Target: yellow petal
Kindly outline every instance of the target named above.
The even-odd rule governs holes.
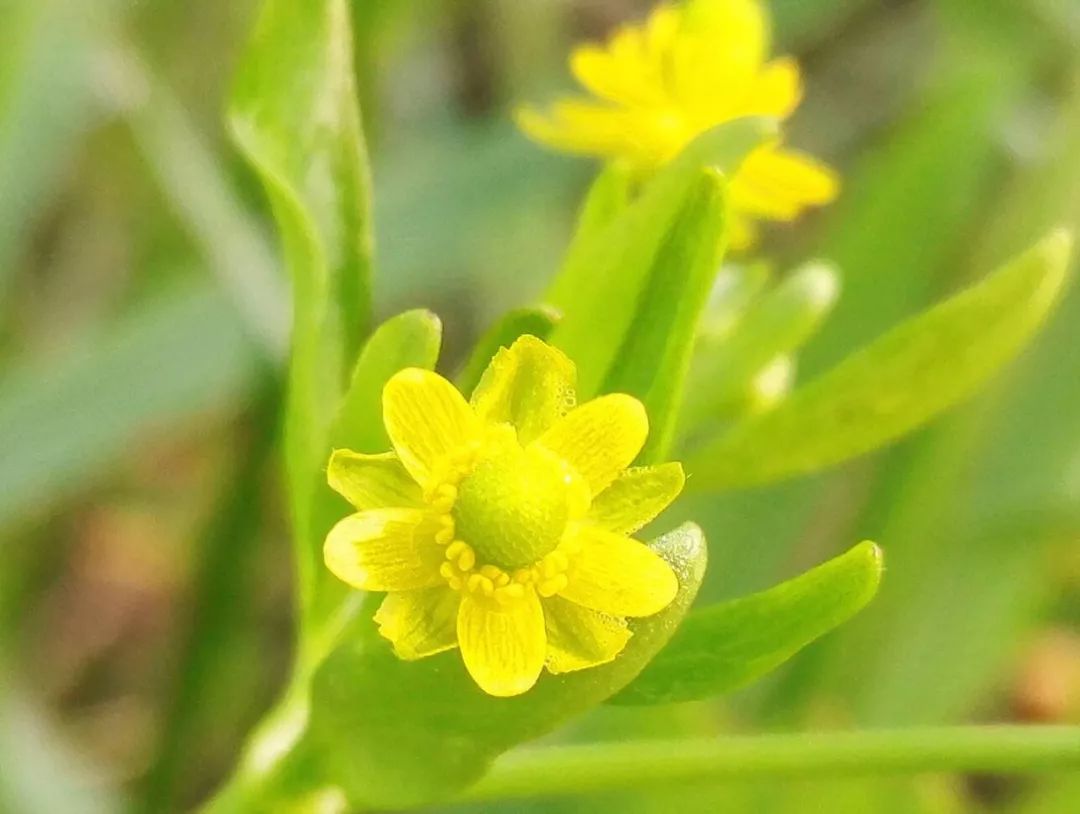
[[[800,103],[802,96],[802,86],[800,72],[797,62],[788,56],[767,63],[750,86],[745,102],[745,114],[773,116],[782,119],[788,117]]]
[[[401,659],[414,660],[454,648],[457,643],[456,625],[461,593],[444,586],[426,589],[391,593],[384,598],[374,618],[379,627],[379,633],[393,643],[395,652]]]
[[[658,5],[650,14],[644,26],[642,44],[647,58],[657,64],[662,66],[662,61],[670,51],[677,39],[683,20],[683,15],[681,10],[668,5]]]
[[[401,591],[435,586],[443,582],[438,569],[445,559],[443,550],[433,539],[439,527],[436,519],[419,510],[391,508],[371,510],[348,516],[336,524],[327,536],[324,546],[324,557],[327,567],[340,579],[358,589],[376,591]]]
[[[600,47],[589,45],[578,48],[571,54],[570,63],[571,71],[582,86],[597,96],[613,103],[629,106],[640,105],[655,105],[663,101],[663,91],[659,76],[651,75],[653,67],[636,56],[633,60],[620,59]]]
[[[607,157],[615,157],[634,153],[638,150],[636,134],[632,128],[632,120],[625,111],[578,99],[564,99],[553,104],[546,114],[528,106],[517,109],[514,115],[518,127],[531,138],[556,150],[574,153]]]
[[[583,607],[553,595],[543,601],[547,639],[547,667],[550,672],[557,674],[588,668],[611,661],[621,652],[632,635],[624,620]]]
[[[639,401],[625,394],[609,394],[595,399],[571,411],[538,439],[539,443],[572,465],[588,484],[593,495],[600,493],[632,462],[642,448],[648,433],[648,419],[644,408]]]
[[[618,534],[632,534],[660,514],[680,493],[685,482],[685,477],[680,463],[668,463],[656,466],[634,468],[625,471],[609,486],[594,499],[586,518],[592,524]]]
[[[576,373],[573,363],[559,350],[530,335],[521,336],[508,348],[502,348],[496,353],[481,379],[472,397],[472,404],[478,416],[487,422],[512,424],[516,429],[519,442],[523,444],[531,442],[574,406]]]
[[[671,70],[677,95],[684,105],[712,109],[717,117],[714,121],[741,113],[736,106],[762,65],[768,50],[768,32],[767,21],[761,3],[756,0],[725,0],[725,2],[699,2],[687,6],[682,25],[670,56]]]
[[[329,485],[359,510],[389,507],[420,507],[422,500],[421,489],[404,468],[395,453],[368,455],[345,449],[333,451],[327,471]]]
[[[470,406],[452,384],[434,372],[416,368],[408,368],[397,373],[386,384],[383,391],[383,407],[386,430],[403,465],[422,486],[428,486],[439,474],[439,465],[445,465],[447,458],[476,439],[480,430],[480,423]]]
[[[504,697],[522,694],[534,685],[544,665],[546,646],[544,618],[539,599],[532,588],[528,587],[524,598],[503,604],[495,600],[469,593],[463,595],[457,621],[458,641],[466,668],[481,689],[490,695]]]
[[[753,151],[742,164],[729,185],[732,207],[749,214],[776,220],[792,220],[807,206],[827,203],[835,197],[839,188],[839,181],[834,171],[809,156],[766,146]]]
[[[647,616],[657,613],[670,603],[678,590],[677,578],[668,564],[644,544],[621,535],[587,527],[579,530],[575,536],[582,549],[572,556],[567,586],[558,593],[566,599],[589,608],[616,616]]]

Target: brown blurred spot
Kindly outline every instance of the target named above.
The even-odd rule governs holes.
[[[1017,719],[1029,722],[1062,722],[1076,718],[1080,708],[1080,633],[1059,628],[1049,630],[1041,634],[1021,661],[1019,672],[1014,684],[1011,701],[1013,713]]]

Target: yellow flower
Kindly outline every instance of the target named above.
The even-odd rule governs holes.
[[[659,5],[643,25],[622,27],[605,46],[585,45],[575,50],[569,62],[574,76],[596,98],[572,97],[555,102],[546,113],[527,107],[516,112],[519,126],[534,139],[558,150],[623,160],[646,172],[676,156],[694,137],[726,121],[747,116],[789,117],[801,100],[802,90],[798,65],[789,57],[768,60],[768,20],[759,0],[697,0],[682,7]],[[763,145],[750,154],[730,181],[731,243],[740,249],[753,242],[755,219],[791,221],[807,206],[827,203],[837,195],[838,180],[832,170],[808,156],[782,148],[778,142]]]
[[[374,618],[400,658],[414,660],[459,646],[466,670],[486,693],[508,697],[529,691],[545,666],[554,674],[583,669],[614,660],[631,636],[625,617],[652,616],[672,602],[679,584],[668,564],[644,544],[628,537],[660,513],[680,492],[685,478],[679,463],[627,469],[640,450],[649,428],[641,402],[622,394],[606,395],[575,407],[575,368],[564,354],[530,335],[497,352],[469,402],[439,374],[410,367],[391,377],[383,391],[384,422],[395,451],[374,456],[335,450],[328,465],[328,483],[359,510],[336,524],[326,539],[323,556],[331,572],[358,589],[388,592]]]

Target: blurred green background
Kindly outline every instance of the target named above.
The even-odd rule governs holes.
[[[0,0],[0,810],[18,814],[182,810],[202,799],[228,771],[246,732],[275,697],[289,664],[291,625],[288,531],[280,484],[279,419],[287,328],[287,290],[264,200],[222,133],[223,98],[257,6],[253,0]],[[559,737],[579,739],[961,722],[1080,720],[1080,294],[1075,287],[1037,343],[978,399],[893,448],[823,475],[686,503],[672,513],[701,521],[712,544],[704,602],[761,589],[872,536],[887,550],[883,591],[869,610],[756,686],[721,701],[656,709],[602,708]],[[777,49],[800,58],[809,88],[788,140],[841,167],[846,185],[837,205],[768,234],[761,251],[781,267],[811,255],[832,259],[843,271],[844,292],[834,315],[801,357],[800,376],[816,373],[895,322],[981,274],[1058,223],[1080,228],[1080,3],[1073,0],[774,1]],[[375,169],[379,314],[424,304],[444,317],[449,365],[498,312],[537,297],[556,266],[593,165],[539,151],[509,125],[509,106],[566,87],[568,47],[647,10],[634,0],[355,0],[357,70]],[[926,777],[773,782],[508,806],[506,811],[997,812],[1036,814],[1079,810],[1080,777]]]

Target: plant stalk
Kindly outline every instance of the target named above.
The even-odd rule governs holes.
[[[1057,770],[1080,770],[1080,726],[973,726],[920,728],[857,732],[808,733],[564,746],[524,751],[500,759],[490,774],[462,795],[465,801],[487,801],[536,797],[551,797],[753,777],[843,777],[930,772],[1024,773]]]

